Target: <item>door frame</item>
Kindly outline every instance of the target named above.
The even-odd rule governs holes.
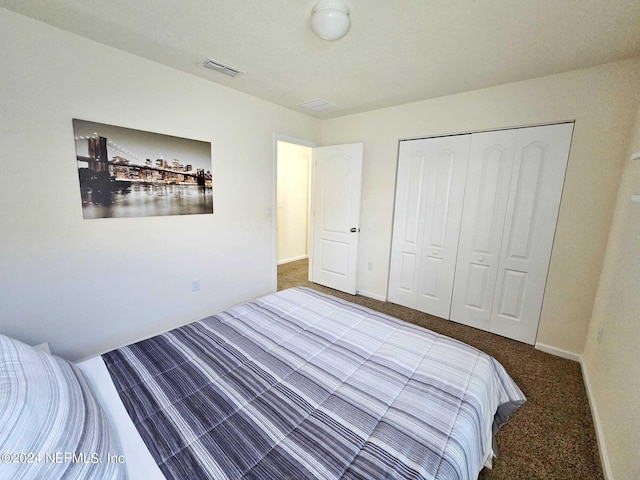
[[[277,168],[278,164],[277,145],[278,141],[313,148],[320,146],[314,141],[305,139],[277,133],[273,133],[273,153],[272,176],[272,196],[271,207],[268,208],[266,214],[271,217],[272,225],[272,292],[277,292],[277,250],[278,246],[277,229]],[[309,184],[311,184],[311,177],[313,170],[310,168]],[[311,197],[309,207],[311,209]],[[307,249],[309,252],[309,245]]]

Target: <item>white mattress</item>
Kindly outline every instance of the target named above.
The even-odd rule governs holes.
[[[83,372],[95,394],[96,399],[102,406],[118,438],[124,458],[129,480],[143,479],[148,480],[165,480],[164,476],[151,455],[125,409],[117,392],[102,358],[98,356],[76,364]]]

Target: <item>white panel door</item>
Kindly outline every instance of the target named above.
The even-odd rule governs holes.
[[[425,201],[424,188],[424,179],[427,160],[426,154],[420,147],[424,141],[404,141],[400,143],[399,152],[394,218],[393,224],[388,295],[388,301],[416,309],[417,300],[417,288],[422,240],[422,213]]]
[[[417,140],[403,141],[400,145],[388,296],[389,301],[403,305],[444,318],[448,318],[450,306],[466,174],[470,135],[460,135]]]
[[[310,251],[310,281],[352,294],[356,294],[356,278],[359,232],[363,154],[363,143],[313,148],[312,196],[313,200],[312,237],[312,245]]]
[[[520,129],[513,131],[516,141],[516,148],[499,265],[489,331],[533,345],[536,337],[563,186],[573,128],[573,123]]]
[[[515,145],[515,138],[510,130],[474,134],[472,135],[459,245],[450,318],[455,321],[488,331],[499,261],[503,229],[507,205]]]

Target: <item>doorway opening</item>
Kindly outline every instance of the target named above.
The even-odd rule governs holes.
[[[310,146],[281,140],[276,140],[276,208],[277,290],[301,284],[308,276],[310,215],[310,193],[312,148]]]

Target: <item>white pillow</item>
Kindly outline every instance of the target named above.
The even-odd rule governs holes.
[[[125,470],[117,443],[106,417],[79,369],[61,358],[36,350],[29,346],[0,334],[0,479],[62,479],[66,480],[87,479],[122,480],[126,477]]]

